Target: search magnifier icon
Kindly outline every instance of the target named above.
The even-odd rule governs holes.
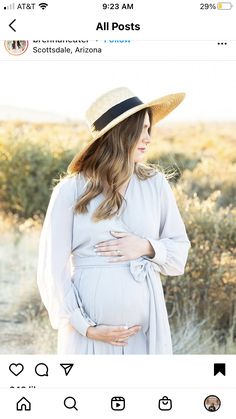
[[[70,397],[66,397],[64,400],[64,406],[68,409],[73,409],[73,408],[77,410],[78,411],[77,407],[76,406],[76,401],[74,397],[68,396]]]

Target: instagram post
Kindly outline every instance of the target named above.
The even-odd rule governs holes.
[[[235,78],[236,68],[235,61],[145,61],[141,60],[105,61],[36,61],[18,60],[32,41],[4,42],[15,61],[1,61],[0,148],[0,260],[0,355],[40,355],[171,355],[236,354],[236,267],[235,262],[236,224],[236,165]],[[207,408],[217,410],[219,406],[212,395],[206,403]]]

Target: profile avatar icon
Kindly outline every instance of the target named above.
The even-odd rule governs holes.
[[[220,408],[221,404],[221,402],[219,398],[218,397],[214,395],[209,395],[204,401],[204,405],[206,409],[207,410],[212,412],[216,411]]]
[[[28,41],[26,40],[10,40],[8,41],[4,41],[4,45],[7,51],[12,55],[19,56],[17,55],[22,55],[28,48]]]

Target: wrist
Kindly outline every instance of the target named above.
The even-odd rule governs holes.
[[[94,334],[94,332],[95,326],[89,326],[87,329],[86,333],[86,337],[91,338],[93,338]]]
[[[152,258],[155,256],[155,252],[149,240],[144,238],[143,241],[144,241],[143,248],[144,253],[143,256],[146,256]]]

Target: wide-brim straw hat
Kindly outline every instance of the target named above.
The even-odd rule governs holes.
[[[142,102],[131,90],[125,87],[120,87],[109,91],[96,99],[89,108],[86,113],[86,117],[91,133],[91,140],[95,140],[99,138],[125,119],[139,111],[146,108],[151,108],[153,117],[152,120],[152,124],[155,124],[165,117],[177,107],[183,100],[185,96],[185,93],[176,93],[167,95],[146,103]]]

